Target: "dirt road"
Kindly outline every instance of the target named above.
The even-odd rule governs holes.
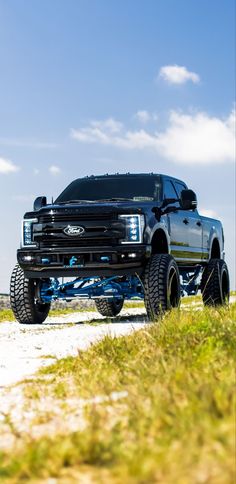
[[[41,367],[53,363],[54,359],[77,355],[80,350],[85,350],[90,345],[101,339],[106,335],[110,335],[113,337],[128,334],[143,327],[147,322],[145,313],[142,308],[135,309],[123,310],[117,320],[115,318],[110,324],[101,322],[102,317],[96,312],[80,312],[74,313],[64,316],[48,318],[44,325],[21,325],[16,322],[5,322],[0,324],[0,389],[17,382],[32,375]],[[92,321],[95,324],[85,324]],[[96,325],[96,320],[100,321]]]
[[[121,310],[119,317],[115,318],[109,323],[96,312],[89,311],[72,313],[65,316],[55,317],[49,317],[43,325],[21,325],[16,322],[5,322],[0,324],[0,389],[2,389],[32,375],[42,366],[50,365],[56,359],[62,358],[70,355],[73,356],[77,355],[80,350],[84,350],[97,341],[101,339],[106,335],[117,336],[126,335],[141,328],[148,323],[144,308],[138,308]],[[182,310],[187,310],[192,307],[195,310],[201,310],[203,306],[200,301],[182,305]],[[232,295],[231,302],[235,302],[236,297]],[[100,321],[104,319],[104,324]]]

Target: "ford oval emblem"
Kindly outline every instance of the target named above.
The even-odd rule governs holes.
[[[71,236],[81,236],[85,231],[85,229],[81,226],[77,226],[67,225],[69,226],[65,227],[63,231],[66,235]]]

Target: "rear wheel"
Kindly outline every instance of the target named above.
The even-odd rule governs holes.
[[[95,304],[97,309],[100,314],[107,317],[111,317],[115,316],[119,314],[123,306],[124,300],[122,299],[113,300],[99,299],[100,300],[95,300]]]
[[[50,303],[41,303],[37,302],[36,298],[37,292],[40,282],[40,280],[29,279],[25,277],[24,272],[17,263],[12,273],[10,285],[10,297],[11,307],[14,314],[18,322],[24,324],[40,324],[44,322],[48,315],[50,308]]]
[[[230,286],[229,281],[229,275],[227,265],[223,259],[211,259],[205,268],[202,276],[201,287],[202,297],[204,305],[213,306],[227,304],[229,301]]]
[[[181,293],[180,290],[180,280],[178,267],[173,257],[167,254],[158,254],[151,257],[146,267],[144,274],[144,288],[145,304],[148,317],[153,320],[157,318],[166,311],[172,308],[179,306]]]

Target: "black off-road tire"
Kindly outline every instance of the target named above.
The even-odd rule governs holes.
[[[180,287],[180,280],[178,267],[173,257],[167,254],[152,255],[145,269],[143,278],[144,288],[144,298],[147,314],[150,320],[154,320],[161,316],[166,311],[174,307],[178,307],[180,303],[181,292]]]
[[[112,301],[111,299],[111,301],[104,299],[98,299],[94,301],[98,312],[102,315],[108,317],[113,317],[119,314],[123,306],[124,301],[123,299],[119,299]]]
[[[37,286],[40,282],[40,280],[29,279],[25,277],[24,272],[17,263],[12,273],[10,285],[10,301],[12,310],[18,322],[24,324],[40,324],[44,322],[48,315],[50,308],[50,303],[41,303],[35,302],[35,298]]]
[[[229,300],[230,289],[229,276],[227,265],[223,259],[211,259],[208,263],[204,270],[202,277],[201,283],[201,287],[202,297],[204,305],[209,306],[214,306],[228,304]]]

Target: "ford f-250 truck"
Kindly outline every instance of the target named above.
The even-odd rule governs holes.
[[[227,266],[224,260],[224,238],[222,226],[219,221],[199,215],[197,208],[197,199],[195,193],[187,188],[184,182],[169,176],[156,174],[128,174],[120,174],[88,177],[75,180],[61,193],[54,203],[47,204],[46,197],[38,197],[34,203],[34,210],[25,214],[22,226],[22,236],[21,247],[17,252],[18,263],[12,272],[10,292],[12,308],[16,318],[21,323],[42,323],[47,317],[50,307],[51,301],[58,299],[89,298],[94,299],[98,311],[104,316],[115,316],[121,311],[125,299],[144,298],[147,314],[150,319],[158,318],[164,311],[179,305],[181,295],[192,295],[201,290],[204,305],[215,305],[227,303],[229,296],[229,278]]]

